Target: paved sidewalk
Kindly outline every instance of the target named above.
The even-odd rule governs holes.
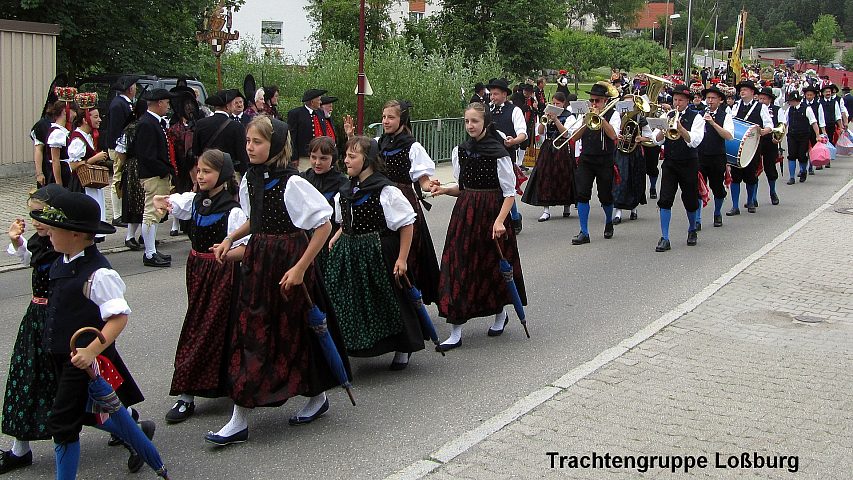
[[[853,189],[827,208],[793,227],[777,241],[744,262],[747,266],[706,289],[693,304],[687,302],[683,314],[661,319],[662,331],[654,325],[526,398],[476,429],[395,475],[399,478],[460,479],[493,479],[553,477],[580,478],[774,478],[853,479],[853,254],[853,216],[835,212],[840,208],[853,209]],[[633,456],[637,466],[627,468],[610,458],[610,467],[571,468],[572,461],[589,462],[594,451],[597,456]],[[671,456],[662,461],[682,462],[680,468],[658,467],[660,459],[643,474],[640,463],[650,456]],[[689,456],[698,463],[702,455],[708,460],[704,468],[684,468]]]

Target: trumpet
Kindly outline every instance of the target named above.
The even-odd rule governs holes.
[[[678,130],[678,124],[680,120],[680,113],[678,110],[674,110],[674,114],[670,118],[668,127],[665,133],[666,138],[672,141],[678,140],[682,136]]]
[[[601,111],[595,113],[591,111],[586,114],[584,118],[584,124],[589,130],[597,131],[601,129],[604,121],[603,116],[617,104],[619,100],[618,96],[609,101]]]
[[[539,124],[543,125],[547,125],[551,123],[551,119],[546,115],[542,115],[539,119]]]
[[[781,142],[784,137],[786,133],[787,125],[781,122],[779,125],[771,130],[772,139],[777,142]]]

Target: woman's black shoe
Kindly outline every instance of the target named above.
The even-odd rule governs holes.
[[[436,346],[435,345],[435,350],[438,352],[446,352],[453,349],[460,347],[462,343],[461,339],[455,343],[449,343],[451,344],[443,343]]]
[[[655,249],[656,252],[663,252],[671,249],[670,242],[669,240],[662,237],[661,238]]]
[[[10,471],[32,465],[32,450],[20,457],[16,456],[10,451],[0,451],[0,474],[6,473]]]

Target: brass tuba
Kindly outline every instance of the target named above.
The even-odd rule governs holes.
[[[617,143],[616,148],[622,152],[627,154],[633,152],[637,147],[636,137],[640,134],[640,125],[636,119],[641,113],[646,114],[650,111],[651,107],[648,100],[638,95],[632,95],[634,106],[633,110],[626,112],[621,119],[621,128],[620,133],[621,137]]]

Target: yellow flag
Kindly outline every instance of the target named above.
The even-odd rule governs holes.
[[[735,35],[735,39],[731,55],[730,64],[730,68],[732,69],[735,79],[735,84],[740,83],[742,79],[742,63],[741,58],[743,50],[745,30],[746,26],[747,14],[746,10],[742,10],[739,15]]]

